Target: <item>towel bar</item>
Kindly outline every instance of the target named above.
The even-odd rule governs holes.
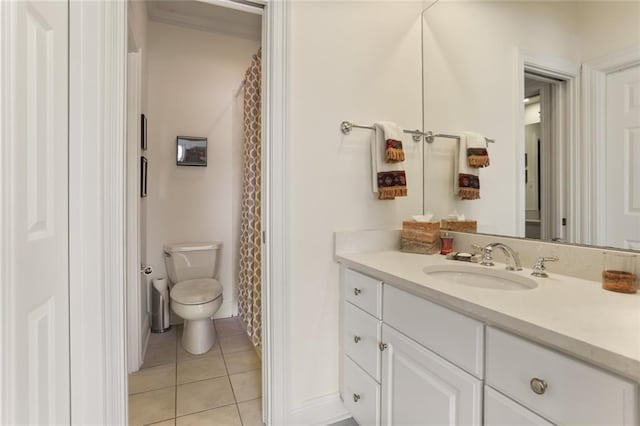
[[[433,132],[429,131],[425,133],[425,141],[428,143],[433,143],[434,139],[437,137],[444,138],[459,139],[459,137],[455,135],[443,134],[434,134]],[[495,143],[495,139],[490,139],[485,137],[485,141],[488,143]]]
[[[421,141],[422,137],[424,137],[426,143],[432,143],[436,137],[444,138],[459,139],[459,137],[454,135],[444,134],[436,134],[431,131],[423,132],[419,130],[411,130],[403,129],[403,133],[411,134],[414,141],[417,142]],[[348,135],[350,134],[353,128],[358,128],[365,129],[374,130],[374,127],[355,124],[346,120],[341,123],[341,130],[343,134]],[[485,138],[487,143],[495,143],[495,140],[487,138]]]
[[[341,124],[341,130],[343,134],[347,135],[351,133],[352,128],[358,128],[374,130],[374,127],[370,126],[366,126],[354,124],[348,121],[343,121]],[[412,139],[416,142],[420,142],[422,138],[428,136],[424,133],[419,130],[409,130],[403,129],[403,132],[412,135]]]

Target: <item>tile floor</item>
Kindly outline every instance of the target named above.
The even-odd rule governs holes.
[[[180,343],[182,326],[174,326],[167,333],[151,335],[144,363],[140,371],[129,375],[129,426],[147,425],[170,426],[196,426],[200,425],[217,426],[262,426],[261,415],[262,404],[261,393],[261,364],[254,348],[246,335],[239,318],[214,320],[217,337],[216,345],[206,354],[195,356],[185,352]]]

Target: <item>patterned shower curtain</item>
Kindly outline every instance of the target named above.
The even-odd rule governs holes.
[[[257,347],[261,345],[261,141],[262,137],[261,120],[261,51],[257,52],[245,74],[244,105],[243,188],[241,207],[239,285],[239,312],[253,343]]]

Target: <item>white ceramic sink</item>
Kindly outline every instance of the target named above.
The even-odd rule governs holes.
[[[453,265],[437,265],[424,268],[424,272],[429,276],[437,279],[441,281],[472,287],[488,289],[513,291],[514,290],[529,290],[537,287],[537,283],[533,280],[518,274],[512,271],[507,271],[503,269],[495,269],[499,267],[484,267],[459,264]]]

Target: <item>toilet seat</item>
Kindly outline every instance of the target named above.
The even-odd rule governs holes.
[[[196,305],[208,303],[222,296],[223,289],[220,283],[214,279],[193,279],[177,283],[170,291],[170,297],[172,301],[185,305]]]

